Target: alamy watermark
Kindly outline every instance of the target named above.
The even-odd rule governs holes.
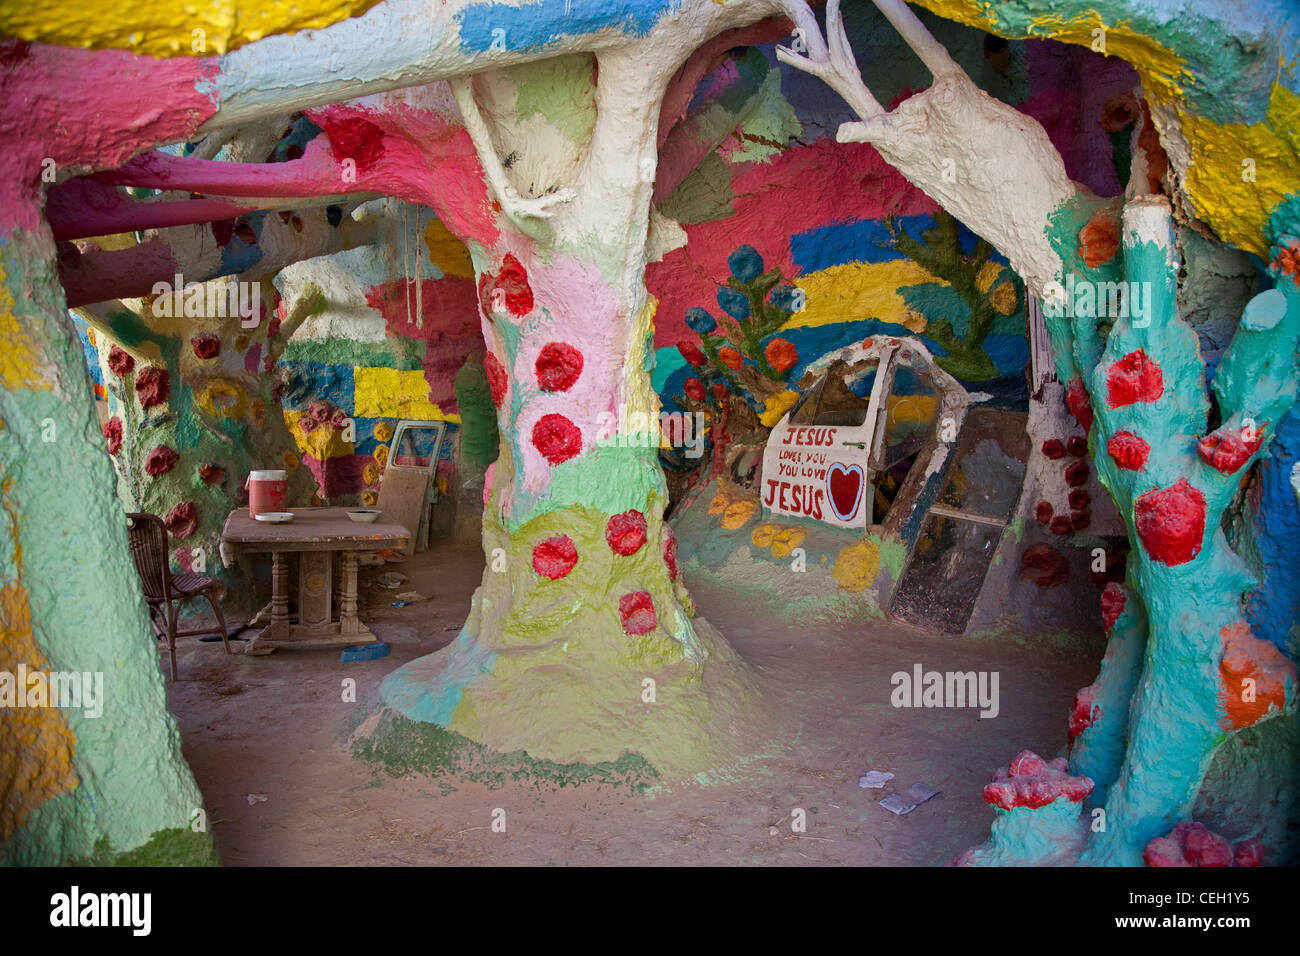
[[[103,712],[103,672],[71,672],[28,670],[26,663],[19,663],[17,673],[0,670],[0,709],[53,707],[67,709],[82,709],[86,718],[99,718]]]
[[[50,925],[57,928],[102,927],[130,928],[134,936],[148,936],[151,931],[151,892],[98,893],[81,891],[79,886],[73,885],[67,893],[57,893],[51,896]]]
[[[260,283],[237,280],[233,277],[186,283],[181,273],[176,273],[172,284],[161,280],[153,285],[152,293],[156,297],[152,305],[153,315],[160,318],[186,317],[193,318],[207,317],[214,318],[239,317],[241,327],[247,329],[257,328],[261,320]]]
[[[1152,302],[1152,287],[1149,281],[1113,282],[1096,282],[1076,279],[1074,273],[1069,273],[1064,284],[1054,281],[1045,284],[1042,309],[1045,316],[1054,318],[1067,317],[1131,318],[1133,328],[1144,328],[1150,325]]]
[[[910,674],[903,671],[895,672],[891,677],[892,686],[891,703],[894,708],[929,708],[980,708],[980,718],[995,718],[999,712],[999,672],[950,672],[924,671],[921,664],[917,663]]]
[[[595,443],[602,447],[663,447],[665,443],[673,447],[685,448],[684,457],[692,459],[700,458],[703,453],[705,436],[708,428],[707,419],[703,412],[662,412],[656,419],[644,412],[629,412],[621,405],[617,416],[611,412],[600,413],[597,417],[599,428]]]

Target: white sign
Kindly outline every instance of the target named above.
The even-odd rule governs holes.
[[[775,514],[812,518],[839,527],[865,529],[871,505],[869,497],[870,477],[867,465],[870,431],[868,427],[791,425],[784,418],[772,431],[764,451],[762,501],[765,509]]]

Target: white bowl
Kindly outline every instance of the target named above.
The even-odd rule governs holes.
[[[349,518],[356,523],[374,523],[382,513],[380,510],[351,510],[346,512]]]
[[[254,516],[255,520],[270,523],[286,523],[292,521],[294,514],[290,512],[262,512]]]

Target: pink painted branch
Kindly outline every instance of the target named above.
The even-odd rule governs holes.
[[[355,182],[346,181],[323,136],[309,142],[301,159],[265,164],[239,163],[179,157],[156,151],[136,156],[118,169],[94,174],[92,178],[100,183],[170,190],[181,190],[227,196],[258,197],[302,197],[354,191]]]
[[[238,217],[256,208],[256,204],[222,199],[205,199],[159,202],[142,202],[134,200],[114,187],[87,179],[75,179],[51,188],[47,194],[46,217],[56,240],[67,240],[159,228],[167,228]]]

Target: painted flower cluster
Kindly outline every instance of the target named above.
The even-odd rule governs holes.
[[[764,272],[764,262],[755,248],[744,244],[728,257],[729,276],[725,284],[719,286],[716,298],[722,316],[716,317],[705,308],[695,307],[686,311],[685,324],[700,337],[700,345],[688,339],[678,343],[678,350],[697,373],[685,381],[683,390],[690,403],[705,404],[710,391],[719,400],[729,393],[740,396],[753,393],[754,378],[740,374],[749,366],[773,383],[782,383],[800,360],[796,348],[788,339],[773,335],[803,308],[803,291],[783,281],[779,267]]]

